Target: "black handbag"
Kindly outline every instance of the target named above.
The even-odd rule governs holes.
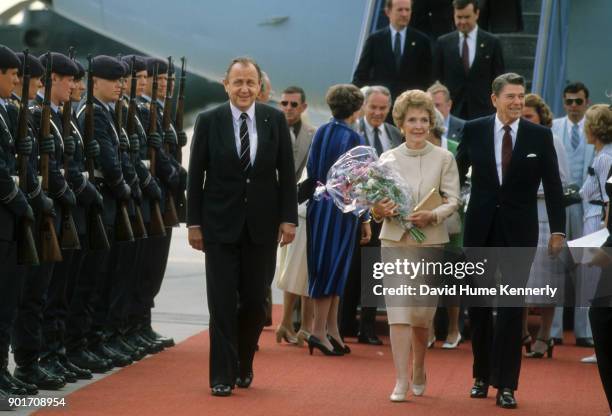
[[[572,184],[567,187],[564,191],[563,198],[563,206],[566,207],[577,204],[582,203],[582,198],[580,195],[578,186]]]

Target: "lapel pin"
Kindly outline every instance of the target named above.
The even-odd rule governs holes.
[[[411,44],[412,46],[416,46],[416,42],[413,41]]]
[[[480,45],[481,48],[484,48],[485,46],[484,42],[483,44],[482,42]]]

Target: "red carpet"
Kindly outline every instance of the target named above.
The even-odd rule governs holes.
[[[343,357],[309,356],[307,348],[298,348],[284,344],[279,346],[275,343],[273,330],[268,329],[263,332],[255,362],[255,380],[250,390],[235,389],[232,398],[210,397],[208,382],[208,333],[204,331],[168,350],[139,362],[67,396],[67,408],[60,410],[41,410],[36,415],[56,414],[69,415],[262,415],[348,415],[352,416],[395,415],[509,415],[566,416],[610,414],[595,366],[578,363],[579,359],[592,350],[567,346],[555,348],[553,359],[524,360],[518,397],[519,408],[513,411],[496,408],[494,397],[482,400],[470,399],[467,394],[471,385],[471,352],[469,343],[463,343],[458,350],[443,350],[439,347],[429,351],[426,360],[429,384],[424,396],[419,398],[410,397],[406,403],[390,403],[388,397],[394,385],[394,372],[388,339],[381,348],[349,343],[354,353]]]

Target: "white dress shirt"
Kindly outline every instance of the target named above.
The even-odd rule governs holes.
[[[499,181],[500,185],[503,183],[502,172],[502,151],[503,137],[505,133],[504,125],[499,119],[497,114],[495,118],[494,139],[494,146],[496,165]],[[512,138],[512,149],[516,145],[517,132],[520,119],[518,119],[510,124],[511,130],[510,134]]]
[[[249,135],[250,156],[251,166],[254,164],[256,155],[257,145],[257,134],[255,116],[255,103],[246,111],[243,112],[247,114],[247,118],[246,122]],[[235,107],[230,101],[234,129],[235,141],[238,156],[240,157],[241,140],[240,139],[240,126],[242,121],[240,117],[243,111]]]
[[[392,25],[390,25],[391,39],[392,52],[393,51],[394,51],[395,44],[395,39],[396,33],[400,33],[401,46],[400,51],[401,51],[401,55],[403,55],[404,51],[406,35],[406,28],[405,28],[398,32]]]
[[[388,150],[392,148],[392,144],[390,139],[387,134],[384,123],[379,126],[379,137],[383,148],[383,152]],[[369,144],[371,147],[375,147],[374,137],[374,127],[370,125],[364,116],[364,123]]]
[[[471,67],[475,58],[477,43],[476,45],[477,37],[478,26],[476,25],[472,31],[467,34],[467,41],[469,52],[469,63],[470,67]],[[459,56],[462,57],[464,36],[466,36],[461,32],[459,32]]]

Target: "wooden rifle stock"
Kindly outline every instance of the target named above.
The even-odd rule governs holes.
[[[162,118],[162,128],[164,134],[170,130],[172,103],[172,89],[173,85],[172,58],[168,57],[167,81],[163,113]],[[165,225],[173,227],[179,225],[179,220],[174,196],[171,189],[167,190],[165,202],[165,210],[163,214],[163,218]],[[168,143],[164,143],[164,147],[167,154],[170,155],[171,151],[170,147]]]
[[[88,217],[88,224],[89,250],[110,250],[110,244],[100,208],[93,204],[89,206]],[[91,67],[91,56],[88,56],[87,87],[87,94],[85,108],[85,127],[83,139],[85,147],[92,140],[94,140],[94,115],[93,92],[93,79]],[[89,179],[99,191],[99,188],[96,183],[95,174],[95,162],[93,158],[86,157],[85,161]]]
[[[115,220],[115,227],[116,241],[123,242],[129,242],[134,241],[134,234],[128,212],[127,207],[127,201],[119,201],[117,205],[117,214]],[[118,100],[115,105],[115,116],[116,130],[119,136],[122,132],[122,120],[123,116],[122,109],[122,99],[121,101],[122,92],[121,92]],[[117,160],[121,166],[121,150],[119,146],[117,150]]]
[[[39,265],[39,260],[32,229],[32,222],[29,220],[21,219],[18,232],[17,247],[18,264],[25,265]],[[21,141],[25,139],[28,133],[27,129],[28,113],[29,115],[28,104],[29,89],[30,77],[29,68],[27,64],[29,51],[26,49],[24,52],[24,61],[22,69],[22,93],[18,118],[17,141]],[[18,154],[18,162],[19,188],[27,195],[27,180],[28,160],[24,155]]]
[[[149,227],[149,235],[154,236],[166,236],[164,221],[161,212],[159,201],[153,200],[150,202],[151,216]],[[158,88],[158,66],[156,65],[154,69],[152,91],[152,97],[149,115],[149,123],[147,135],[149,135],[157,133],[157,104],[156,99]],[[156,177],[156,160],[157,150],[152,146],[148,146],[149,170],[152,177]]]
[[[125,123],[126,134],[130,139],[136,132],[136,125],[135,121],[136,113],[136,100],[135,102],[136,94],[137,82],[135,68],[135,57],[132,57],[131,70],[131,80],[130,96],[127,115],[127,119]],[[134,207],[135,213],[132,222],[132,226],[135,238],[147,238],[148,236],[142,213],[141,204],[134,199]],[[131,151],[131,160],[134,166],[136,165],[137,159],[136,155]],[[121,97],[119,101],[122,101]],[[122,109],[122,105],[119,107]]]
[[[40,237],[41,235],[39,254],[40,252],[41,261],[46,262],[57,262],[62,261],[62,256],[55,228],[55,224],[54,217],[50,215],[44,215],[41,222]],[[48,51],[47,56],[45,78],[45,90],[42,108],[40,132],[40,140],[44,139],[50,135],[50,116],[51,108],[50,103],[51,83],[52,55]],[[41,187],[43,192],[48,193],[49,187],[49,153],[42,153],[40,156],[40,173],[42,177],[42,182]]]
[[[60,238],[60,244],[62,249],[80,249],[81,247],[76,226],[74,220],[70,207],[61,206],[62,220]],[[64,139],[71,135],[72,129],[71,121],[72,113],[71,101],[69,97],[67,102],[63,103],[62,116],[62,130]],[[70,161],[68,155],[64,152],[63,157],[64,177],[67,183],[69,175],[68,173]]]
[[[175,127],[178,132],[183,132],[185,91],[186,77],[186,57],[181,57],[181,74],[177,102],[175,122]],[[177,213],[179,222],[184,223],[186,222],[186,196],[184,191],[180,191],[177,196]],[[182,147],[177,146],[175,157],[179,164],[182,164]]]

